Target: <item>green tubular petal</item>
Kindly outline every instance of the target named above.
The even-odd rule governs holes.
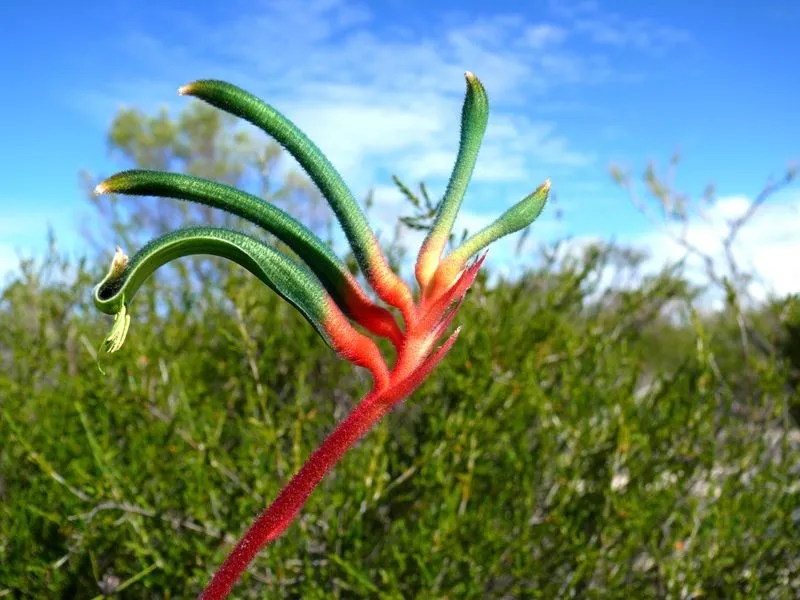
[[[426,281],[440,256],[450,234],[465,193],[472,175],[488,120],[489,110],[488,97],[483,86],[476,76],[467,71],[466,76],[467,88],[462,111],[461,132],[457,158],[444,196],[431,229],[423,244],[420,256],[425,265],[418,263],[418,279],[420,275]]]
[[[364,214],[339,173],[316,145],[287,118],[259,98],[232,84],[217,80],[199,80],[180,88],[179,93],[196,97],[220,109],[244,119],[263,130],[277,141],[294,157],[316,185],[330,204],[345,233],[360,267],[372,283],[373,261],[381,259],[375,255],[374,236]]]
[[[472,256],[493,242],[500,238],[525,228],[533,222],[541,213],[546,203],[550,188],[550,180],[546,181],[529,195],[509,209],[495,221],[468,239],[448,256],[446,260],[462,266]]]
[[[391,313],[372,304],[355,279],[350,276],[343,262],[311,230],[282,210],[258,197],[228,185],[197,177],[182,174],[144,170],[131,170],[116,174],[99,184],[96,189],[97,194],[114,193],[175,198],[192,201],[223,210],[241,217],[270,232],[287,244],[309,267],[321,281],[341,310],[357,322],[361,322],[365,310],[379,314],[388,329],[395,323]],[[368,322],[367,327],[374,331]]]
[[[98,309],[105,313],[118,315],[106,346],[117,349],[121,346],[127,326],[126,308],[143,282],[158,268],[175,259],[185,256],[203,254],[228,258],[244,267],[299,310],[330,347],[334,346],[323,325],[328,313],[327,294],[312,272],[303,265],[254,238],[243,233],[216,227],[193,227],[169,233],[153,240],[146,245],[128,261],[118,260],[119,252],[106,276],[95,289],[94,302]]]

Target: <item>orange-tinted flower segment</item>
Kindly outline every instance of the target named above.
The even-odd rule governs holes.
[[[370,232],[368,242],[366,246],[367,251],[365,261],[367,272],[368,280],[378,296],[386,303],[400,309],[407,325],[414,320],[414,302],[412,293],[408,286],[390,267],[387,262],[376,237]]]
[[[463,105],[459,146],[457,158],[444,196],[439,206],[430,231],[422,247],[415,270],[418,282],[422,290],[426,289],[451,233],[456,218],[472,175],[488,120],[489,110],[488,97],[482,84],[472,73],[468,72],[464,75],[466,79],[466,93]]]
[[[388,310],[373,303],[355,279],[350,273],[344,273],[342,281],[339,288],[334,288],[339,292],[333,298],[341,297],[342,301],[339,305],[349,317],[375,335],[389,339],[396,349],[402,344],[403,334],[396,320]]]
[[[324,303],[324,315],[322,321],[322,326],[330,342],[331,347],[341,356],[350,362],[368,369],[373,375],[377,388],[382,388],[388,383],[389,373],[385,362],[377,346],[372,340],[355,330],[345,316],[334,302],[329,297]]]
[[[440,230],[436,232],[431,230],[422,245],[417,260],[415,268],[415,275],[422,291],[427,293],[430,282],[440,263],[442,252],[446,245],[450,235],[449,231]]]

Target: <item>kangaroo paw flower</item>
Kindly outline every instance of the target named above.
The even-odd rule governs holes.
[[[435,349],[451,326],[484,261],[486,253],[467,263],[494,240],[528,226],[542,211],[550,188],[549,181],[442,259],[442,255],[474,169],[488,118],[489,106],[485,89],[476,76],[467,72],[458,155],[446,191],[415,264],[415,275],[421,289],[420,299],[416,304],[409,287],[390,267],[365,216],[337,171],[314,143],[288,119],[262,100],[231,84],[214,80],[198,80],[180,89],[180,93],[193,96],[252,123],[276,139],[302,166],[332,207],[366,279],[382,301],[401,310],[405,327],[401,328],[390,311],[372,301],[334,253],[314,233],[285,212],[255,196],[221,183],[181,174],[139,170],[120,172],[97,185],[97,194],[149,195],[196,202],[242,217],[282,240],[299,259],[286,255],[258,238],[222,227],[196,227],[177,230],[152,240],[129,259],[118,247],[107,274],[94,290],[94,302],[99,311],[116,316],[103,346],[110,353],[121,349],[131,324],[130,305],[143,282],[162,265],[188,255],[214,255],[239,264],[296,308],[334,351],[350,362],[371,371],[374,387],[310,457],[267,509],[258,517],[220,567],[201,597],[207,600],[220,600],[227,594],[261,548],[281,535],[289,527],[313,490],[344,454],[390,410],[416,390],[453,347],[462,328],[458,327]],[[390,369],[374,341],[354,328],[354,324],[392,341],[398,353]],[[425,201],[432,207],[424,187]]]

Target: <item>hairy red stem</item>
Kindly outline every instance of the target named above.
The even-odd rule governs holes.
[[[390,407],[389,403],[381,402],[380,391],[371,391],[333,431],[293,477],[267,509],[263,511],[228,556],[200,597],[201,600],[220,600],[226,597],[235,583],[263,546],[280,536],[291,523],[319,482],[339,461],[348,449],[352,446],[377,423]]]
[[[332,316],[329,324],[334,338],[343,343],[342,349],[349,349],[346,359],[370,367],[375,377],[376,388],[369,392],[325,440],[287,484],[268,508],[262,512],[225,560],[201,596],[200,600],[223,600],[249,564],[263,547],[277,538],[287,529],[321,480],[336,465],[346,452],[382,418],[386,412],[410,394],[420,385],[449,350],[458,336],[458,328],[438,350],[431,352],[433,344],[449,325],[466,291],[473,281],[482,261],[480,258],[476,264],[466,270],[447,292],[413,309],[394,368],[388,373],[382,360],[374,357],[379,354],[376,347],[368,347],[369,352],[349,333],[349,329]],[[423,319],[419,320],[418,309],[423,313]],[[451,312],[447,312],[453,303],[457,304]]]

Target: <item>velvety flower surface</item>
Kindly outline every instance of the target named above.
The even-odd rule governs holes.
[[[453,226],[473,172],[489,115],[488,97],[479,79],[467,72],[458,154],[448,186],[416,261],[417,298],[399,275],[392,271],[361,209],[336,169],[311,140],[282,114],[255,96],[231,84],[214,80],[195,81],[179,89],[180,94],[194,96],[220,109],[243,118],[273,137],[294,157],[326,198],[343,230],[359,266],[377,298],[375,302],[328,246],[303,224],[265,200],[218,182],[181,174],[140,170],[120,172],[97,186],[97,194],[146,195],[196,202],[242,217],[279,239],[294,252],[296,259],[251,235],[220,227],[193,227],[170,232],[151,241],[129,258],[118,248],[107,275],[95,288],[94,301],[99,310],[116,317],[104,346],[109,353],[121,349],[131,323],[130,305],[141,284],[160,266],[187,255],[216,255],[238,263],[295,307],[338,355],[372,373],[373,387],[312,455],[250,527],[215,574],[201,598],[224,599],[252,559],[268,543],[284,533],[322,478],[380,418],[419,387],[456,341],[460,328],[445,336],[486,256],[477,254],[499,238],[527,227],[540,215],[549,194],[549,181],[443,257]],[[389,365],[368,333],[389,339],[397,351],[393,365]],[[403,320],[400,324],[386,305],[397,308]]]

